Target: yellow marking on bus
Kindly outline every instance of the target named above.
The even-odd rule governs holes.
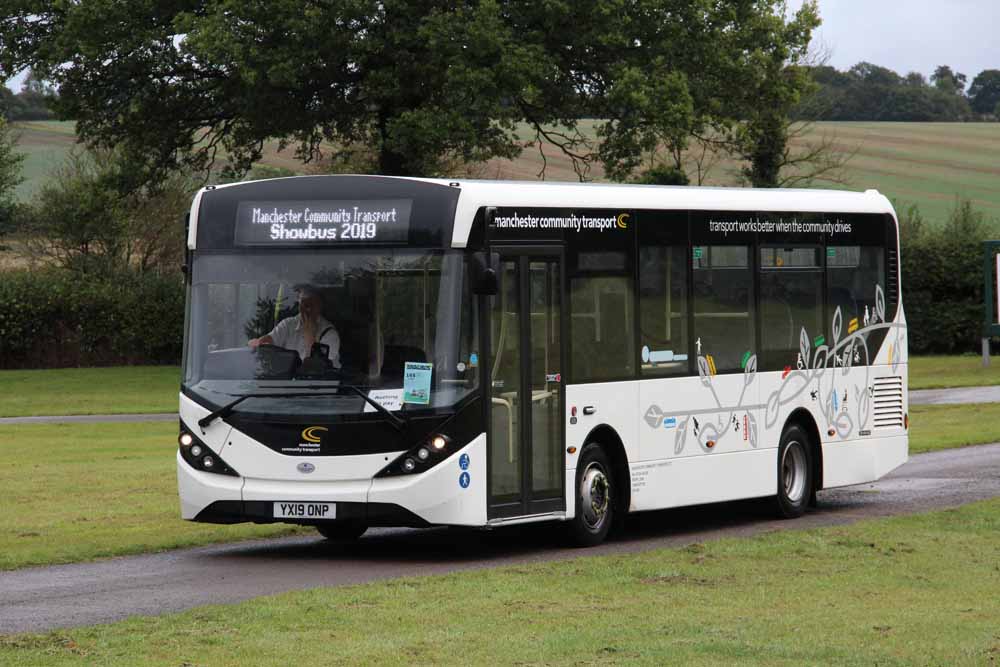
[[[858,318],[856,317],[851,319],[849,323],[848,329],[848,333],[852,333],[857,330],[859,325]]]

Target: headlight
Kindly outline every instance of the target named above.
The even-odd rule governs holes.
[[[215,453],[182,425],[182,429],[178,439],[181,456],[190,466],[200,471],[239,477],[237,472],[229,466]]]
[[[375,475],[375,477],[386,477],[421,473],[432,467],[446,458],[455,451],[452,441],[448,436],[441,434],[432,434],[414,447],[405,452]]]

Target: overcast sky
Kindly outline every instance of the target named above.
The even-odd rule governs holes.
[[[863,60],[892,69],[901,74],[916,70],[929,77],[937,65],[948,64],[955,70],[966,74],[969,82],[983,69],[1000,69],[1000,41],[997,37],[997,30],[1000,25],[1000,0],[831,0],[818,0],[823,23],[814,39],[814,45],[826,49],[830,55],[829,64],[842,71]],[[790,11],[798,9],[804,0],[788,0]],[[21,77],[7,83],[13,90],[20,90]]]
[[[1000,69],[1000,42],[997,38],[997,29],[1000,24],[1000,0],[831,0],[818,0],[822,23],[814,37],[813,47],[825,47],[830,53],[829,64],[842,71],[863,60],[892,69],[904,76],[908,71],[917,71],[929,77],[938,65],[948,64],[953,70],[967,74],[969,83],[983,69]],[[793,11],[802,6],[803,0],[788,0],[789,10]]]

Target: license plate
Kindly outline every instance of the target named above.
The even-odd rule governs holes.
[[[336,503],[301,502],[273,502],[273,518],[288,518],[322,520],[331,520],[336,518]]]

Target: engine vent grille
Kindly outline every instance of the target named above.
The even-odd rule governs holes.
[[[904,419],[902,377],[896,376],[874,378],[873,408],[874,428],[902,428]]]

